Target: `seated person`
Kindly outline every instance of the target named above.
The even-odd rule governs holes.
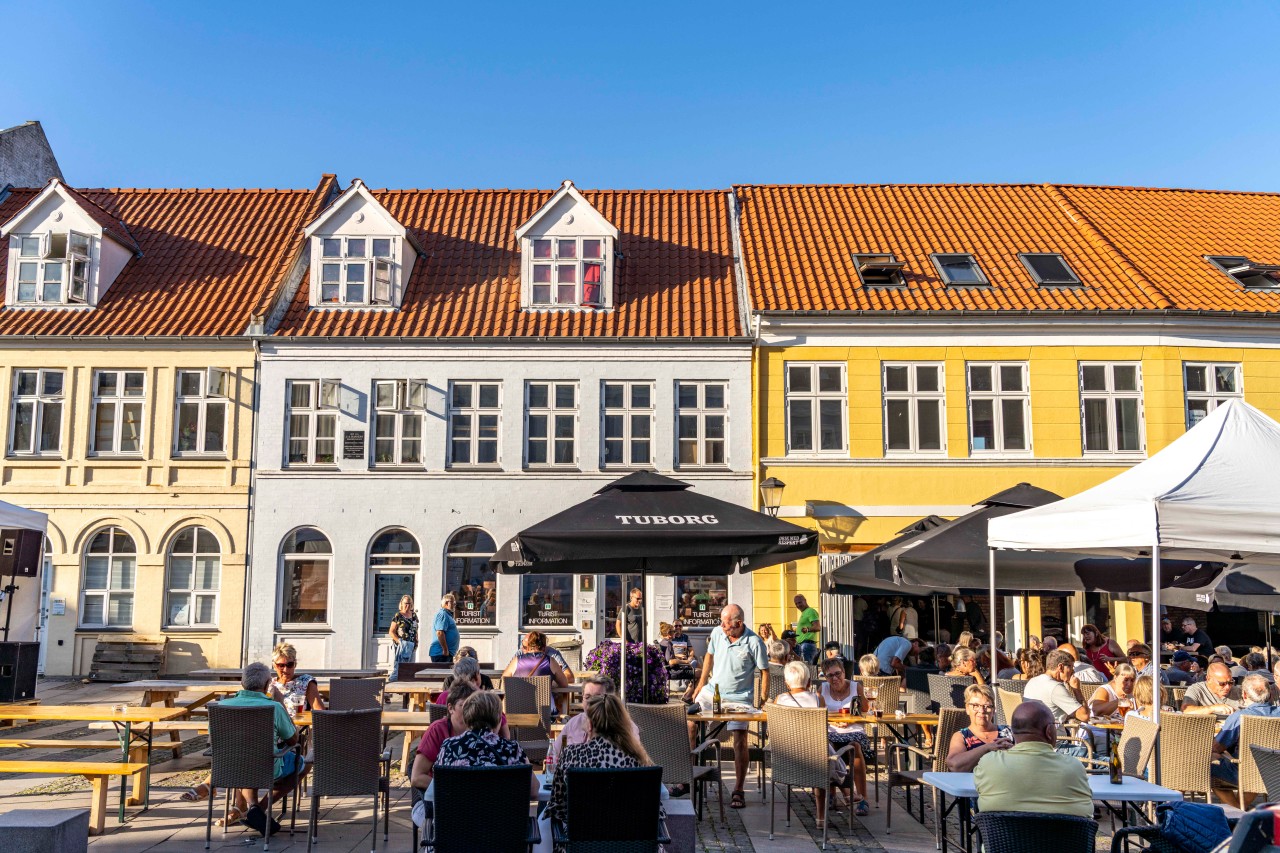
[[[797,632],[789,629],[783,631],[780,639],[788,646],[788,661],[800,659],[797,650]]]
[[[275,676],[271,683],[269,692],[273,699],[282,703],[291,715],[299,710],[324,710],[326,706],[319,694],[318,683],[312,676],[297,672],[297,653],[295,647],[288,643],[280,643],[272,650],[272,659],[275,672]]]
[[[478,668],[479,662],[478,655],[474,647],[464,645],[459,648],[454,658],[455,664],[464,658],[469,658],[475,660]],[[491,679],[488,675],[480,674],[480,683],[481,689],[488,690],[493,690],[494,686]]]
[[[1225,663],[1218,662],[1208,665],[1205,681],[1192,684],[1186,691],[1183,697],[1181,711],[1188,714],[1211,714],[1226,715],[1238,710],[1242,707],[1240,690],[1236,689],[1230,669]]]
[[[688,680],[696,676],[697,661],[691,646],[687,640],[681,641],[676,641],[676,633],[674,625],[662,621],[659,626],[659,633],[660,639],[658,645],[666,661],[669,678],[681,680]]]
[[[787,688],[786,692],[779,694],[773,701],[776,705],[803,708],[816,708],[825,707],[824,701],[810,690],[811,677],[808,666],[803,661],[792,661],[787,664],[784,670],[784,677]],[[830,778],[833,783],[833,788],[841,786],[848,780],[849,769],[843,758],[829,762]],[[826,818],[827,799],[825,790],[819,789],[816,794],[816,818],[820,825]],[[858,749],[851,750],[845,754],[861,756],[860,744]],[[829,744],[829,754],[835,755],[835,748]]]
[[[966,647],[956,649],[952,654],[952,669],[945,673],[949,677],[973,677],[978,684],[986,683],[979,668],[977,655],[970,649]]]
[[[549,754],[558,757],[565,747],[584,743],[591,738],[589,721],[585,713],[579,713],[570,718],[558,736],[554,738],[549,749]],[[591,697],[615,693],[615,686],[613,680],[607,676],[593,675],[583,681],[582,697],[584,708]],[[633,722],[634,735],[639,738],[639,731]]]
[[[1011,723],[1014,745],[1008,749],[990,751],[981,757],[974,770],[974,783],[978,793],[978,809],[983,812],[1029,812],[1092,817],[1094,813],[1092,793],[1083,764],[1074,758],[1055,752],[1057,725],[1054,712],[1037,700],[1026,700],[1019,704],[1012,715]]]
[[[1089,719],[1089,714],[1078,678],[1074,674],[1073,658],[1065,650],[1057,649],[1046,657],[1046,672],[1028,681],[1024,691],[1024,700],[1036,700],[1050,708],[1058,723],[1060,735],[1067,736],[1066,722],[1073,720],[1086,723]],[[1067,755],[1084,756],[1088,751],[1084,745],[1066,742],[1058,749]]]
[[[948,770],[954,772],[971,772],[981,758],[989,752],[1008,749],[1014,745],[1012,730],[1007,726],[997,726],[995,712],[996,708],[994,691],[989,686],[981,684],[971,684],[964,691],[965,708],[969,719],[968,726],[953,734],[949,744],[946,762]]]
[[[766,647],[769,665],[785,666],[792,658],[790,645],[784,641],[775,639],[767,642]]]
[[[1017,655],[1017,662],[1018,674],[1012,676],[1012,680],[1030,680],[1036,676],[1044,673],[1046,652],[1041,648],[1029,648],[1020,649]]]
[[[465,730],[444,740],[440,747],[436,762],[442,766],[464,766],[469,767],[526,765],[531,763],[517,742],[501,735],[499,729],[504,723],[500,698],[493,692],[477,691],[462,701],[462,720]],[[537,777],[533,776],[530,783],[530,799],[536,799],[539,785]],[[434,774],[423,798],[428,801],[434,801]]]
[[[1273,681],[1273,676],[1266,668],[1266,658],[1259,652],[1250,652],[1239,659],[1238,666],[1231,668],[1233,678],[1240,679],[1251,674],[1257,674],[1265,678],[1269,683]]]
[[[1168,685],[1179,686],[1192,684],[1199,680],[1200,668],[1194,657],[1190,652],[1183,650],[1177,650],[1173,655],[1170,665],[1162,671],[1162,681]]]
[[[848,679],[845,673],[845,662],[839,657],[823,660],[822,671],[826,679],[820,688],[819,695],[829,714],[842,713],[866,714],[868,702],[861,693],[860,685]],[[828,742],[837,749],[855,742],[859,748],[849,753],[854,776],[853,780],[858,798],[855,815],[864,816],[869,815],[869,807],[866,802],[866,756],[875,754],[862,724],[828,723]]]
[[[454,684],[464,682],[471,683],[477,690],[486,689],[482,686],[488,679],[481,674],[477,660],[470,657],[461,658],[455,663],[451,675],[445,680],[444,689],[436,698],[435,704],[446,704],[448,692]]]
[[[514,655],[503,672],[503,677],[522,677],[550,675],[554,686],[566,687],[569,682],[569,674],[548,650],[545,634],[539,631],[529,631],[523,639],[521,650]]]
[[[445,740],[464,731],[466,727],[462,712],[465,701],[478,690],[470,679],[463,679],[454,681],[445,697],[447,715],[431,724],[420,740],[411,769],[411,786],[420,791],[426,791],[432,782],[434,765],[438,759],[441,746]],[[411,819],[421,829],[430,813],[430,803],[420,799],[413,807]]]
[[[942,642],[934,647],[934,664],[939,672],[946,672],[952,668],[952,655],[953,651],[951,646]]]
[[[1239,772],[1238,765],[1228,760],[1228,756],[1235,756],[1239,745],[1242,716],[1280,717],[1280,707],[1270,704],[1270,684],[1260,675],[1253,674],[1246,677],[1240,686],[1244,705],[1227,717],[1214,741],[1211,771],[1215,791],[1224,802],[1236,805],[1244,809],[1249,808],[1249,803],[1236,803],[1234,794],[1239,782]]]
[[[1115,666],[1113,679],[1101,685],[1093,692],[1089,703],[1092,714],[1099,717],[1107,717],[1117,712],[1122,699],[1129,700],[1132,709],[1132,692],[1137,673],[1129,663],[1122,663]]]
[[[878,658],[873,654],[866,654],[859,658],[858,663],[859,674],[863,677],[879,677],[880,675]]]
[[[838,641],[833,640],[828,642],[824,645],[823,654],[824,659],[829,659],[838,657],[843,658],[842,647]]]
[[[1059,645],[1058,650],[1067,653],[1072,659],[1073,672],[1079,682],[1087,684],[1102,684],[1108,680],[1106,676],[1087,661],[1081,661],[1079,652],[1072,643],[1063,643]]]
[[[993,677],[1002,677],[999,673],[1015,670],[1014,661],[1004,652],[1004,640],[1002,632],[996,631],[993,635],[994,642],[980,653],[978,662],[979,668],[995,674]]]

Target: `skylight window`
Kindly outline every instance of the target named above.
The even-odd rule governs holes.
[[[931,258],[945,284],[949,286],[983,286],[989,283],[972,254],[933,254]]]
[[[876,253],[872,254],[857,254],[853,256],[859,278],[863,286],[892,286],[896,287],[905,286],[905,280],[902,273],[905,263],[897,260],[895,255],[888,253]]]
[[[1243,256],[1208,256],[1208,260],[1247,289],[1271,289],[1280,288],[1280,265],[1255,263]]]
[[[1083,283],[1074,273],[1062,255],[1054,253],[1020,253],[1018,256],[1036,283],[1041,286],[1078,286]]]

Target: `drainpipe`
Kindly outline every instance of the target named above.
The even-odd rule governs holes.
[[[249,622],[250,614],[250,597],[252,588],[253,556],[250,546],[254,525],[254,515],[256,483],[256,455],[259,420],[258,416],[261,388],[259,380],[260,364],[260,338],[254,337],[253,342],[254,355],[253,366],[253,393],[250,414],[252,419],[250,455],[249,459],[250,479],[247,500],[248,523],[246,532],[245,553],[244,590],[242,605],[242,638],[240,659],[242,668],[248,664]]]

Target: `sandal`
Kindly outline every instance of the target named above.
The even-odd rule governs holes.
[[[741,809],[745,807],[745,795],[743,790],[739,789],[732,792],[731,796],[730,807],[736,809]]]
[[[220,819],[216,823],[220,826],[225,826],[229,827],[238,825],[242,823],[244,818],[244,813],[239,808],[232,806],[227,812],[225,817]]]
[[[868,802],[864,799],[858,801],[855,812],[855,816],[862,817],[870,815],[870,808]]]
[[[201,802],[209,798],[212,794],[212,787],[207,783],[200,783],[199,785],[189,788],[180,795],[179,799],[183,802]]]

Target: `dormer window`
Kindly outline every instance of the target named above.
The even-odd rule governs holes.
[[[898,287],[905,286],[903,271],[906,263],[896,259],[896,255],[889,253],[854,254],[855,269],[863,286],[870,287]]]
[[[391,305],[392,276],[394,264],[394,241],[390,238],[361,236],[357,237],[323,237],[318,239],[320,246],[320,303],[327,305]]]
[[[606,238],[600,237],[558,237],[554,238],[536,238],[532,240],[532,304],[536,306],[597,306],[602,305]]]
[[[17,235],[11,239],[11,252],[16,249],[17,259],[15,277],[17,285],[15,304],[85,304],[87,294],[91,260],[91,240],[89,236],[72,231],[39,235]]]
[[[1244,256],[1207,256],[1208,260],[1247,289],[1273,289],[1280,288],[1280,265],[1256,263]]]

